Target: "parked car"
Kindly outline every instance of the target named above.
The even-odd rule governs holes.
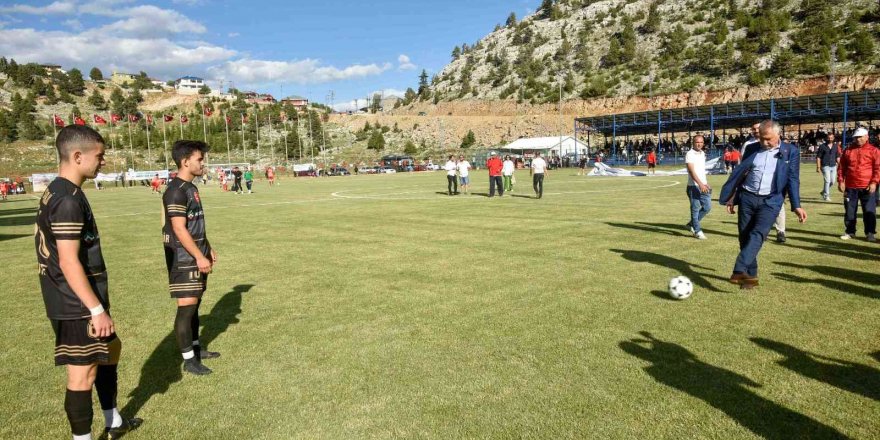
[[[330,167],[327,173],[328,176],[343,176],[352,174],[345,168],[343,167]]]
[[[368,167],[364,167],[358,168],[358,173],[361,174],[375,174],[379,173],[379,171],[378,167],[372,167],[366,166]]]
[[[384,166],[386,167],[381,167],[378,172],[384,174],[389,174],[398,172],[394,169],[395,168]]]

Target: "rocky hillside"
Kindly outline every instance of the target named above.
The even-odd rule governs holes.
[[[880,11],[875,0],[666,0],[544,0],[538,10],[520,21],[512,14],[502,26],[472,45],[464,44],[453,49],[451,62],[433,80],[431,101],[516,99],[521,102],[540,103],[558,101],[560,83],[564,99],[670,94],[692,91],[729,89],[739,85],[760,86],[776,80],[835,74],[875,71],[880,63]]]

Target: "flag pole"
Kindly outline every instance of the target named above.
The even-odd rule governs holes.
[[[266,116],[268,116],[268,121],[270,137],[269,138],[269,144],[271,155],[271,161],[273,164],[275,159],[274,157],[275,149],[271,134],[273,129],[272,130],[271,117],[271,113],[270,113]]]
[[[256,137],[256,151],[257,153],[256,162],[259,162],[260,156],[260,145],[259,126],[258,122],[259,118],[259,114],[258,110],[259,110],[257,105],[255,102],[255,114],[254,121],[255,119]]]
[[[50,116],[51,125],[53,128],[53,144],[57,138],[57,128],[55,123],[55,119],[56,115],[52,114],[54,115]],[[56,165],[60,165],[60,159],[59,154],[56,147],[55,149],[53,145],[53,148],[54,152],[55,150],[56,160]]]
[[[242,114],[240,114],[241,118],[241,132],[242,152],[244,160],[246,160],[245,138],[244,135],[245,120],[245,116],[242,112]]]
[[[204,105],[202,107],[203,133],[204,133],[204,141],[207,145],[207,141],[206,120],[206,109]]]
[[[146,133],[147,138],[148,154],[148,160],[150,164],[147,168],[149,169],[152,165],[153,164],[152,159],[151,149],[150,138],[150,122],[148,117],[145,121]]]
[[[182,115],[177,119],[179,120],[180,132],[181,134],[180,139],[182,139],[184,138],[183,131],[183,123],[182,119],[183,115]]]
[[[115,127],[113,121],[112,115],[110,111],[108,111],[108,119],[111,129],[110,140],[111,138],[111,151],[113,156],[116,157],[115,148]],[[114,173],[118,172],[117,169],[117,165],[114,160],[113,170],[114,168]]]
[[[229,138],[229,122],[228,118],[227,113],[224,112],[224,119],[226,136],[227,150],[227,160],[230,165],[231,163],[231,154]]]
[[[162,116],[163,126],[163,153],[166,171],[168,169],[167,144],[166,125],[165,116],[163,112]]]
[[[136,169],[135,162],[133,155],[133,145],[131,127],[131,115],[129,114],[125,116],[127,116],[129,137],[130,155],[131,165],[133,169]]]

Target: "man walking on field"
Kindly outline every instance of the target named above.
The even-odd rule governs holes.
[[[708,185],[706,168],[705,164],[706,160],[706,156],[703,150],[705,141],[702,135],[697,135],[694,139],[693,149],[687,152],[686,157],[686,163],[688,174],[688,184],[686,189],[690,205],[691,218],[687,225],[689,227],[695,238],[702,240],[707,238],[702,229],[701,222],[711,209],[711,187]]]
[[[502,176],[503,162],[494,151],[490,153],[490,157],[487,161],[486,165],[488,169],[490,188],[489,197],[494,197],[496,189],[497,188],[500,197],[503,197],[504,191]]]
[[[541,199],[543,195],[543,186],[545,174],[547,170],[547,163],[542,157],[539,151],[535,156],[531,163],[530,169],[530,173],[532,176],[533,184],[533,188],[535,192],[536,198]]]

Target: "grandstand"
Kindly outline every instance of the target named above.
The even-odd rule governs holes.
[[[777,120],[787,129],[797,126],[798,138],[803,124],[832,124],[832,130],[843,132],[843,143],[847,142],[847,130],[854,128],[856,124],[880,118],[880,88],[861,91],[737,102],[672,109],[663,109],[630,113],[575,118],[574,128],[575,138],[586,138],[588,148],[592,151],[590,142],[593,136],[600,135],[612,146],[612,158],[617,156],[616,148],[621,138],[625,141],[631,136],[653,137],[655,133],[658,140],[687,133],[688,139],[694,131],[712,134],[710,148],[714,146],[714,141],[720,139],[721,144],[726,144],[727,130],[734,129],[741,131],[758,120],[770,118]],[[714,136],[717,129],[722,131],[720,137]]]

